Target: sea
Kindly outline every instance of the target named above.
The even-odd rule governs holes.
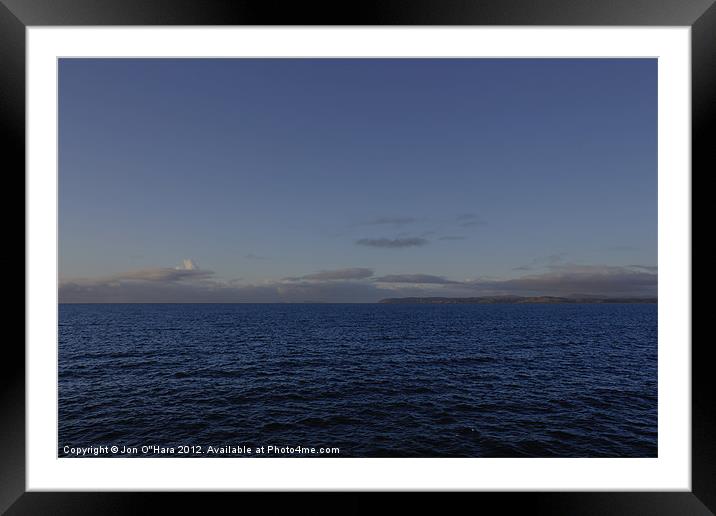
[[[464,305],[398,304],[60,304],[59,309],[58,396],[58,457],[315,457],[657,457],[657,304],[506,304]]]

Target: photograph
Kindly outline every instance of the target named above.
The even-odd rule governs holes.
[[[59,58],[58,63],[58,458],[491,457],[657,458],[657,284],[657,118],[658,60],[647,58]]]

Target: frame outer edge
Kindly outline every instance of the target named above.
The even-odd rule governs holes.
[[[709,136],[714,134],[716,115],[716,2],[693,24],[691,33],[692,89],[692,200],[693,198],[693,178],[697,173],[705,177],[714,171],[714,141]],[[708,340],[695,341],[692,337],[692,491],[712,512],[716,513],[716,413],[714,409],[713,394],[716,390],[712,368],[712,362],[708,357],[711,344]],[[692,236],[693,234],[693,213],[692,215]]]
[[[21,343],[14,335],[5,339],[0,362],[0,513],[4,512],[25,490],[25,367],[24,336]],[[8,163],[4,168],[4,179],[22,179],[22,200],[25,201],[25,26],[4,4],[0,2],[0,124],[3,128],[4,161]],[[17,211],[13,215],[7,214],[5,221],[17,220]],[[23,272],[25,265],[25,245],[23,245]],[[19,192],[15,190],[14,198],[20,198]],[[26,300],[23,294],[22,303],[24,309]]]
[[[41,1],[28,0],[32,13],[19,19],[6,5],[7,1],[0,2],[0,61],[2,65],[0,77],[0,119],[7,128],[7,156],[16,160],[12,169],[22,168],[24,177],[25,155],[25,22],[41,22],[60,25],[72,23],[87,24],[81,13],[66,9],[68,18],[59,21],[54,14],[37,13],[49,5]],[[0,360],[0,412],[3,416],[0,425],[0,450],[2,457],[0,464],[0,514],[25,492],[25,393],[24,376],[25,368],[24,351],[20,350],[15,360]],[[716,66],[716,2],[696,2],[707,7],[692,25],[692,153],[693,170],[702,170],[705,176],[712,147],[707,135],[709,128],[713,128],[716,111]],[[705,349],[693,346],[693,422],[692,485],[694,495],[713,512],[716,507],[716,494],[713,487],[716,483],[716,445],[713,438],[716,433],[716,419],[709,394],[715,391],[709,361],[705,359]],[[112,18],[112,12],[104,11],[101,17],[105,24]],[[137,21],[144,17],[134,9],[130,9],[132,17]],[[689,9],[692,13],[697,5],[692,1]],[[474,16],[467,16],[467,23],[471,23]],[[629,22],[639,24],[630,16]],[[400,19],[392,22],[400,25]],[[67,6],[56,5],[55,9]],[[94,23],[101,22],[95,18]]]
[[[674,25],[689,26],[706,10],[714,0],[440,0],[365,0],[352,2],[348,5],[324,0],[307,0],[281,3],[273,0],[2,0],[25,25],[310,25],[547,25]]]

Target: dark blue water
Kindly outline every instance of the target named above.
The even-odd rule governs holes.
[[[59,310],[59,456],[75,456],[64,447],[127,446],[129,456],[200,456],[230,456],[449,457],[655,457],[657,453],[657,305],[351,305],[347,304],[257,305],[166,305],[60,305]],[[296,453],[279,447],[339,447],[338,454]],[[208,446],[250,446],[253,453],[222,453],[206,454]],[[141,451],[145,445],[163,446],[174,451]],[[280,450],[257,455],[255,449],[274,445]]]

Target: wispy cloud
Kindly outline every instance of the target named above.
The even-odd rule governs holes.
[[[66,281],[59,285],[59,299],[61,303],[169,303],[240,302],[278,302],[282,301],[275,286],[266,286],[254,285],[238,286],[228,283],[199,282],[195,283],[134,281],[117,283],[108,283],[100,281]]]
[[[61,303],[146,302],[164,303],[188,302],[374,302],[386,297],[431,296],[444,296],[451,297],[510,294],[515,295],[560,295],[657,296],[658,278],[656,266],[642,265],[618,266],[561,264],[552,265],[547,272],[506,279],[482,278],[460,281],[432,274],[392,274],[375,277],[372,269],[356,267],[322,271],[295,278],[268,281],[257,284],[242,284],[239,280],[217,281],[213,272],[199,269],[194,261],[174,268],[166,267],[140,270],[89,279],[62,280],[59,286],[59,298]]]
[[[366,268],[342,268],[344,269],[326,270],[298,277],[284,278],[291,281],[304,280],[328,281],[337,280],[354,280],[365,279],[373,276],[374,272],[372,269]]]
[[[378,217],[359,224],[362,225],[390,225],[397,226],[414,223],[418,220],[414,217],[396,216],[386,216],[382,217]]]
[[[213,275],[213,271],[206,271],[195,269],[157,268],[159,269],[145,269],[132,271],[109,277],[109,280],[114,281],[146,280],[150,281],[179,281],[191,279],[199,279],[208,278]]]
[[[427,274],[394,274],[392,275],[387,275],[375,278],[375,282],[388,283],[422,284],[455,284],[460,282],[452,281],[440,276],[438,276]]]
[[[402,237],[400,238],[365,238],[357,240],[356,244],[363,246],[379,248],[402,248],[422,246],[428,243],[427,239],[419,237]]]
[[[632,267],[576,265],[567,264],[552,266],[549,272],[502,280],[479,279],[463,282],[464,288],[480,291],[487,294],[550,295],[566,295],[575,294],[629,296],[653,296],[657,295],[658,278],[657,274],[643,270],[636,270]]]
[[[528,275],[516,278],[500,279],[481,278],[463,281],[450,280],[444,277],[426,274],[399,274],[376,277],[374,281],[380,283],[430,285],[443,288],[443,295],[457,296],[464,295],[496,295],[503,294],[526,295],[600,295],[623,296],[656,296],[658,277],[655,269],[649,267],[629,266],[625,267],[613,266],[599,266],[564,264],[552,266],[548,272]]]
[[[64,281],[59,286],[59,303],[247,303],[340,302],[353,303],[374,302],[394,294],[392,290],[382,288],[370,282],[337,280],[332,281],[268,282],[264,284],[252,284],[242,285],[235,281],[222,283],[218,282],[163,282],[135,281],[119,283],[109,283],[101,281]],[[416,295],[416,290],[406,290],[404,295]]]
[[[486,223],[479,215],[472,213],[464,213],[456,216],[456,221],[460,227],[471,227],[483,225]]]
[[[265,260],[268,258],[265,256],[258,255],[251,253],[247,253],[249,254],[244,255],[244,258],[251,260]]]
[[[93,278],[84,278],[61,281],[59,285],[59,298],[61,303],[108,303],[112,302],[129,303],[145,302],[154,303],[253,302],[257,303],[288,302],[370,302],[391,295],[392,291],[380,287],[366,280],[373,276],[373,270],[368,268],[347,268],[321,271],[296,278],[287,278],[256,284],[242,284],[241,280],[216,281],[212,271],[200,270],[194,261],[185,260],[182,265],[174,268],[164,267],[141,270]]]
[[[171,282],[206,279],[214,275],[214,271],[205,270],[201,270],[193,260],[189,259],[185,259],[180,266],[172,268],[168,267],[140,269],[98,278],[91,281],[99,281],[107,283],[114,283],[130,281]]]
[[[545,256],[536,258],[527,264],[512,268],[516,271],[528,271],[540,268],[551,267],[564,262],[565,258],[569,255],[565,252],[560,252]]]
[[[629,267],[641,270],[647,271],[653,273],[657,273],[658,271],[658,266],[638,265],[629,265]]]
[[[438,240],[447,241],[453,241],[464,240],[467,238],[464,236],[458,236],[446,235],[448,236],[443,236],[438,238]]]

